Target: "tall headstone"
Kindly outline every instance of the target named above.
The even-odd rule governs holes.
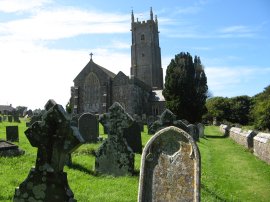
[[[192,136],[195,141],[199,141],[199,132],[197,126],[193,124],[190,124],[187,126],[188,130],[187,128],[188,131],[187,132]]]
[[[143,151],[141,163],[138,199],[139,202],[161,201],[168,202],[189,201],[200,202],[200,174],[201,170],[200,163],[200,155],[198,147],[191,136],[181,129],[171,126],[158,131],[148,142]]]
[[[199,135],[200,138],[204,137],[204,125],[202,123],[198,123],[197,126],[198,131]]]
[[[19,117],[16,113],[14,116],[13,114],[13,118],[14,122],[20,123]]]
[[[140,131],[143,132],[144,130],[144,125],[142,120],[140,116],[136,114],[134,114],[133,117],[134,119],[138,124],[140,128]]]
[[[78,120],[78,125],[80,133],[86,142],[90,143],[91,142],[96,142],[98,138],[99,134],[99,127],[98,125],[99,123],[95,115],[90,113],[85,113],[81,115]]]
[[[124,133],[124,129],[130,127],[133,121],[129,114],[125,113],[124,109],[119,103],[115,102],[109,109],[109,111],[106,116],[102,116],[102,121],[109,129],[108,137],[103,143],[97,151],[96,154],[95,167],[96,171],[102,173],[117,176],[129,175],[133,174],[134,170],[134,154],[132,150],[128,145],[124,137],[123,138]]]
[[[6,126],[6,140],[12,142],[19,142],[19,135],[18,126]]]
[[[8,122],[12,122],[13,120],[13,118],[10,114],[8,117]]]
[[[135,121],[134,120],[130,127],[124,129],[124,136],[123,136],[126,140],[128,145],[132,150],[135,153],[141,154],[142,152],[142,147],[141,134],[141,130],[139,124]]]
[[[42,117],[42,121],[38,121],[32,124],[25,132],[26,135],[31,145],[38,148],[36,163],[36,166],[30,170],[28,177],[21,183],[19,187],[15,189],[14,201],[52,201],[56,202],[76,201],[73,193],[69,187],[67,179],[67,173],[63,172],[63,168],[66,162],[67,156],[79,146],[83,143],[83,139],[80,134],[78,128],[71,126],[69,117],[61,105],[56,104],[53,100],[49,100],[45,106],[45,111]]]

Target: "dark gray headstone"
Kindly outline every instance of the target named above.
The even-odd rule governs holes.
[[[141,163],[139,187],[138,202],[149,202],[153,201],[172,202],[190,201],[199,202],[200,200],[200,155],[199,150],[196,144],[189,134],[182,130],[173,126],[158,131],[149,141],[146,145],[143,151]]]
[[[98,125],[99,123],[95,115],[90,113],[85,113],[81,115],[78,120],[78,125],[80,133],[86,142],[90,143],[91,142],[96,142],[99,135],[99,127]]]
[[[0,122],[2,122],[2,116],[0,116]]]
[[[102,122],[109,127],[109,132],[108,137],[103,143],[97,151],[96,154],[95,168],[97,172],[113,175],[115,176],[132,175],[134,171],[134,154],[132,150],[128,145],[124,137],[123,138],[124,133],[124,129],[130,127],[133,122],[132,117],[126,113],[123,108],[120,104],[116,102],[109,108],[109,112],[102,118]]]
[[[0,140],[0,156],[6,157],[10,157],[17,156],[24,154],[24,151],[20,149],[19,148],[18,146],[10,142],[2,140]]]
[[[144,125],[142,120],[140,116],[136,114],[135,113],[133,117],[134,119],[138,124],[140,128],[140,131],[143,132],[144,130]]]
[[[67,177],[67,173],[63,172],[64,165],[67,161],[68,155],[83,143],[83,139],[80,134],[78,128],[71,126],[71,122],[69,117],[62,106],[57,104],[50,99],[45,106],[45,111],[42,117],[42,121],[35,121],[25,132],[25,133],[31,145],[38,148],[36,163],[36,166],[30,170],[29,174],[25,181],[21,183],[19,187],[15,189],[14,201],[64,201],[75,201],[73,192],[71,190],[68,184]]]
[[[193,137],[194,141],[199,141],[199,132],[197,126],[193,124],[189,124],[188,127],[188,133]]]
[[[14,122],[20,123],[19,116],[18,115],[14,115],[13,118]]]
[[[12,122],[13,120],[13,118],[10,114],[8,117],[8,122]]]
[[[6,126],[6,140],[12,142],[19,142],[19,137],[18,126]]]
[[[141,154],[142,152],[142,145],[141,136],[141,132],[139,124],[135,121],[133,121],[132,125],[129,127],[124,129],[124,137],[126,140],[128,145],[132,150],[135,153]]]
[[[199,135],[200,138],[204,137],[204,125],[202,123],[198,123],[197,126],[198,131]]]

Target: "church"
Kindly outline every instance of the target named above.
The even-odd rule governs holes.
[[[159,45],[159,36],[157,16],[153,17],[152,7],[150,13],[150,19],[146,21],[142,21],[134,20],[134,15],[132,10],[131,17],[131,30],[132,34],[131,57],[130,77],[121,72],[115,74],[104,67],[97,64],[93,61],[92,54],[89,62],[73,80],[74,84],[71,88],[71,96],[70,103],[74,114],[89,112],[96,114],[106,113],[111,105],[115,102],[119,102],[129,114],[134,115],[156,116],[162,113],[165,107],[165,101],[162,94],[163,84],[163,72],[161,64],[161,53]]]

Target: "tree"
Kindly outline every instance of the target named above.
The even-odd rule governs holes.
[[[208,88],[206,74],[205,76],[203,65],[202,65],[199,57],[195,56],[194,60],[193,62],[192,56],[188,53],[181,52],[180,54],[176,55],[174,59],[172,59],[166,70],[165,85],[163,92],[166,102],[166,107],[176,114],[177,118],[181,119],[185,119],[191,122],[198,122],[202,120],[202,115],[206,112],[205,101],[206,101]]]
[[[254,120],[254,124],[256,129],[263,130],[270,130],[270,85],[267,87],[266,87],[264,91],[254,96],[254,106],[252,110],[251,109],[251,114]]]
[[[229,116],[230,108],[229,98],[219,97],[212,97],[214,98],[207,99],[206,104],[207,112],[208,113],[204,116],[207,117],[208,121],[212,121],[214,117],[216,117],[218,121],[222,121],[227,120]]]
[[[230,112],[228,118],[227,116],[227,120],[233,123],[238,123],[243,125],[247,125],[249,122],[249,114],[252,102],[251,103],[251,98],[248,96],[245,95],[241,96],[237,96],[229,99],[230,107]]]

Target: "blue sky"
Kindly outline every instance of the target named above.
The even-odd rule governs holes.
[[[214,96],[231,97],[241,95],[247,95],[252,96],[262,91],[270,82],[270,0],[172,0],[168,1],[140,0],[135,1],[121,0],[110,1],[101,0],[97,1],[91,0],[0,0],[0,61],[1,89],[0,104],[22,105],[32,109],[42,108],[48,99],[55,99],[59,104],[66,105],[70,96],[70,88],[73,84],[73,80],[82,69],[89,61],[89,53],[93,52],[93,61],[115,73],[122,71],[129,76],[130,72],[130,45],[131,41],[130,24],[130,16],[132,8],[136,19],[143,20],[148,20],[151,6],[159,21],[160,43],[163,69],[165,74],[167,65],[174,56],[182,51],[188,52],[193,56],[200,55],[208,80],[208,87]]]

